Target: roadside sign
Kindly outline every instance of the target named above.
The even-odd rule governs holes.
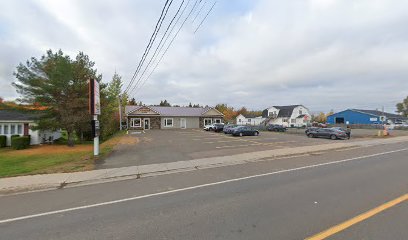
[[[99,115],[101,114],[100,97],[100,92],[99,83],[94,79],[90,79],[89,84],[89,111],[91,115]]]
[[[100,135],[100,125],[99,120],[92,120],[92,134],[94,138],[97,137],[101,136]]]

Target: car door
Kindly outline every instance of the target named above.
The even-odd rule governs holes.
[[[317,132],[317,137],[328,137],[326,136],[327,134],[326,129],[320,128],[321,129],[317,129],[316,134]]]

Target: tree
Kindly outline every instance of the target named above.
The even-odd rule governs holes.
[[[89,127],[90,116],[88,112],[88,79],[96,79],[99,83],[102,77],[94,68],[95,63],[91,61],[88,56],[81,52],[76,56],[75,61],[66,55],[60,50],[54,53],[52,50],[48,50],[40,59],[33,57],[24,64],[20,63],[17,68],[14,74],[17,79],[13,84],[17,91],[22,97],[19,101],[31,104],[36,103],[47,108],[46,109],[38,122],[38,129],[66,129],[68,136],[68,145],[73,146],[73,136],[75,129],[86,128],[85,124]]]
[[[405,117],[408,117],[408,95],[401,103],[397,103],[396,105],[397,109],[397,113],[398,113]]]
[[[228,107],[228,105],[226,104],[217,104],[215,107],[217,110],[224,114],[224,121],[227,122],[233,122],[237,115],[238,115],[236,111],[235,111],[233,107]]]
[[[165,106],[169,107],[172,105],[168,102],[166,101],[168,100],[163,100],[165,101],[161,100],[159,106]]]
[[[248,114],[248,111],[246,107],[242,107],[238,110],[237,111],[237,116],[240,114],[244,114],[242,115],[247,114]]]
[[[0,97],[0,104],[2,104],[4,100],[2,99],[4,98]]]
[[[189,107],[193,107],[191,101],[188,106]]]
[[[100,123],[101,129],[101,139],[105,139],[114,134],[119,128],[120,123],[119,112],[119,98],[121,94],[121,89],[123,84],[120,75],[115,72],[111,80],[108,84],[106,88],[101,91],[101,101],[102,113],[100,119],[101,125]]]

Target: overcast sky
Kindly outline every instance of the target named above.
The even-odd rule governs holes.
[[[184,26],[156,70],[134,97],[148,104],[157,104],[163,98],[174,104],[186,105],[190,102],[211,105],[222,102],[235,107],[245,106],[251,109],[263,109],[272,105],[303,104],[312,111],[342,110],[348,108],[376,109],[384,106],[386,110],[392,112],[396,103],[408,95],[408,1],[402,0],[219,0],[199,30],[193,33],[215,0],[202,0]],[[14,80],[13,72],[18,64],[32,57],[40,57],[48,49],[56,50],[60,49],[73,57],[81,50],[89,55],[106,82],[110,80],[115,70],[122,76],[126,87],[134,73],[156,23],[165,0],[140,1],[130,0],[18,0],[0,0],[0,96],[7,99],[19,97],[11,85]],[[162,28],[163,31],[183,0],[174,0]],[[189,4],[179,23],[183,20],[196,0],[184,0]],[[156,43],[162,37],[159,33]]]

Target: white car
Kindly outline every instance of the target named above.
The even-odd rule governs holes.
[[[215,128],[214,124],[209,124],[211,125],[205,125],[204,128],[205,131],[211,131]]]

